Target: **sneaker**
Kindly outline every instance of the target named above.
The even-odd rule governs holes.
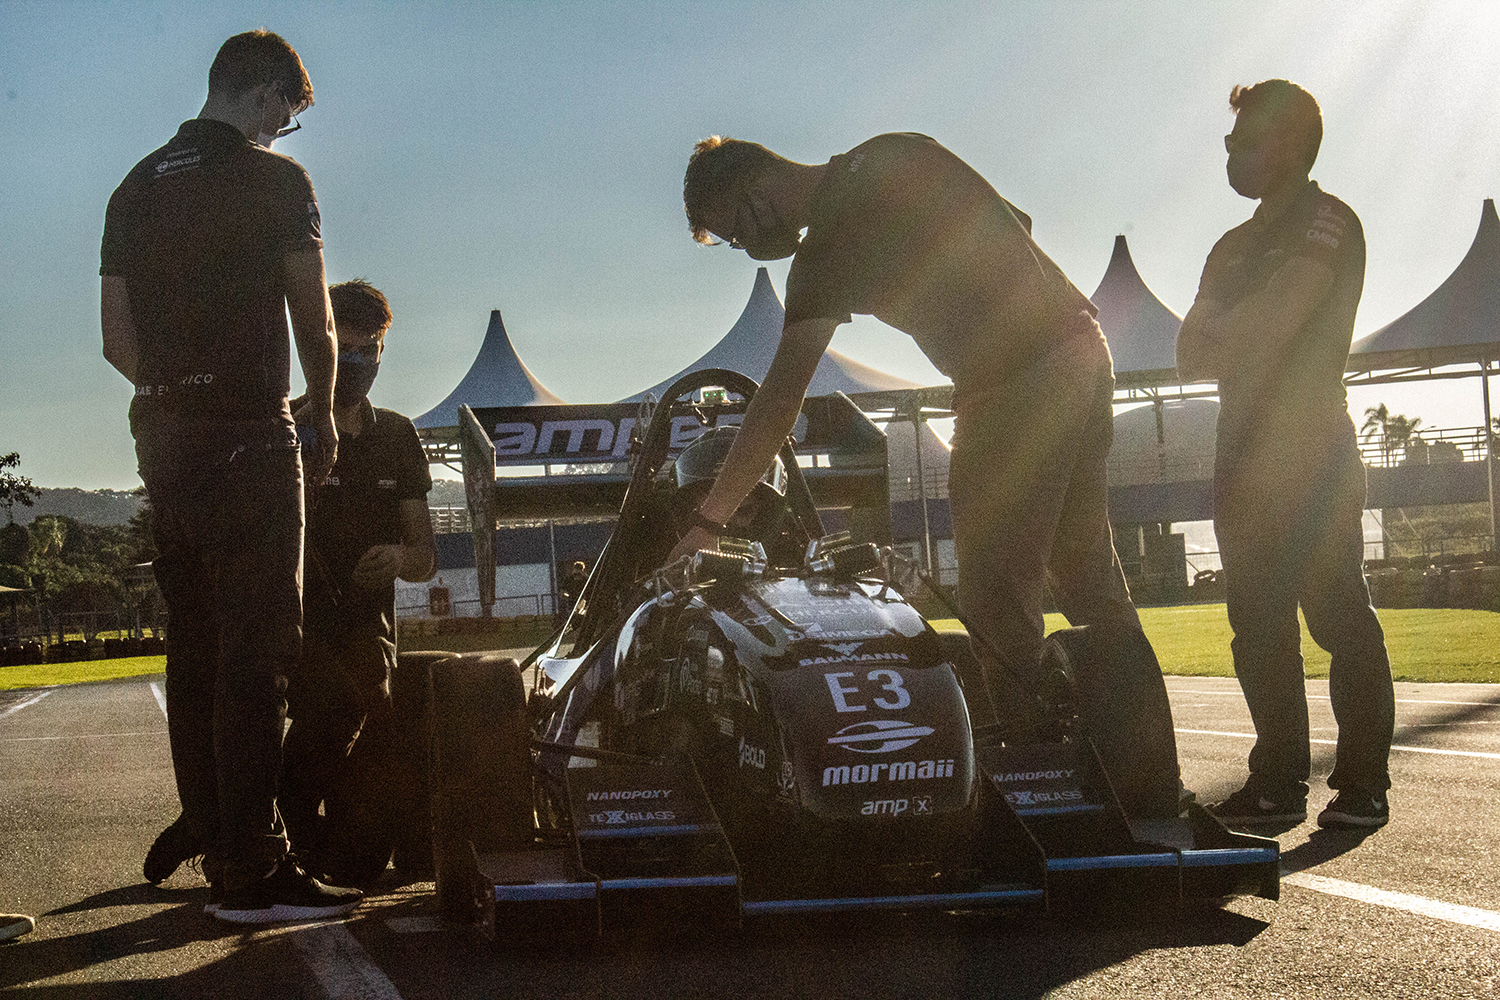
[[[0,914],[0,942],[8,941],[33,931],[35,927],[34,919],[27,915],[17,914]]]
[[[1208,811],[1226,825],[1265,823],[1299,823],[1307,819],[1306,792],[1293,791],[1273,797],[1260,788],[1247,784],[1227,799],[1209,806]]]
[[[1335,797],[1319,815],[1317,821],[1320,827],[1344,827],[1377,828],[1385,825],[1389,820],[1389,805],[1386,797],[1378,797],[1357,790],[1347,789],[1338,791]]]
[[[160,883],[172,875],[181,864],[198,857],[204,853],[195,835],[191,831],[182,815],[159,834],[146,856],[143,865],[143,873],[146,881],[154,885]]]
[[[363,897],[361,890],[328,886],[308,875],[292,859],[284,858],[268,876],[242,888],[225,891],[221,905],[211,913],[216,919],[240,924],[261,924],[290,921],[322,919],[344,915],[355,909]]]

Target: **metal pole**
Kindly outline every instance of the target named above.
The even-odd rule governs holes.
[[[913,409],[912,416],[916,454],[916,468],[923,525],[923,545],[924,563],[929,573],[936,579],[940,579],[940,575],[934,565],[935,560],[933,550],[922,457],[922,407],[919,399]]]
[[[555,537],[555,522],[549,518],[548,523],[549,551],[549,583],[551,591],[552,611],[555,616],[559,612],[558,599],[557,563]]]
[[[1495,491],[1493,441],[1491,430],[1491,409],[1488,382],[1488,357],[1481,359],[1481,377],[1483,408],[1486,472],[1488,492],[1490,521],[1490,547],[1492,552],[1497,546],[1497,516]]]

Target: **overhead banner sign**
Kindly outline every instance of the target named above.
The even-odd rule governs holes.
[[[496,465],[586,464],[623,462],[628,459],[632,434],[636,432],[642,409],[635,403],[473,408],[473,414],[493,443]],[[798,449],[852,451],[873,445],[880,449],[880,462],[884,462],[884,436],[843,394],[806,399],[792,435]],[[672,417],[670,451],[680,451],[708,429],[691,413]],[[743,420],[743,413],[717,413],[715,426],[739,425]]]

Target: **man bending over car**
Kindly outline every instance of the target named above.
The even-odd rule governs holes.
[[[1107,629],[1115,647],[1157,663],[1141,627],[1114,550],[1106,509],[1105,459],[1112,440],[1113,365],[1091,303],[1031,239],[1031,220],[953,153],[923,134],[898,133],[878,136],[823,164],[794,163],[754,143],[714,136],[697,143],[685,175],[684,202],[692,234],[701,243],[725,242],[761,261],[795,256],[787,281],[785,324],[777,352],[714,485],[691,517],[694,526],[673,551],[672,558],[706,546],[731,518],[791,431],[813,373],[836,328],[855,313],[870,314],[907,333],[954,385],[955,428],[949,486],[959,571],[959,597],[968,622],[995,650],[976,642],[975,653],[985,662],[1008,739],[1033,738],[1041,721],[1036,701],[1008,675],[1018,672],[1036,689],[1043,630],[1043,592],[1047,582],[1070,623]]]

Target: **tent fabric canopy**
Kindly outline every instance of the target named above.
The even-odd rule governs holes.
[[[1134,264],[1124,235],[1117,235],[1110,263],[1091,299],[1098,309],[1097,319],[1104,333],[1112,355],[1117,386],[1121,388],[1144,388],[1176,383],[1175,340],[1183,319],[1165,305],[1144,282]]]
[[[1400,317],[1354,343],[1345,371],[1360,372],[1404,368],[1430,368],[1446,365],[1472,363],[1495,357],[1500,339],[1500,222],[1493,199],[1485,199],[1477,232],[1468,252],[1447,279],[1424,300]]]
[[[694,362],[668,378],[619,402],[637,402],[648,393],[659,398],[663,391],[684,374],[704,368],[722,368],[737,371],[758,381],[764,379],[780,339],[784,321],[784,308],[771,282],[766,268],[760,267],[757,272],[749,300],[737,321],[718,343]],[[820,361],[806,394],[812,398],[840,391],[852,396],[877,392],[916,388],[917,384],[856,361],[830,348]]]
[[[443,401],[414,419],[413,423],[420,429],[456,426],[458,405],[465,404],[474,407],[490,407],[562,404],[563,400],[548,389],[534,376],[515,351],[498,309],[492,311],[484,339],[479,351],[465,376]]]

